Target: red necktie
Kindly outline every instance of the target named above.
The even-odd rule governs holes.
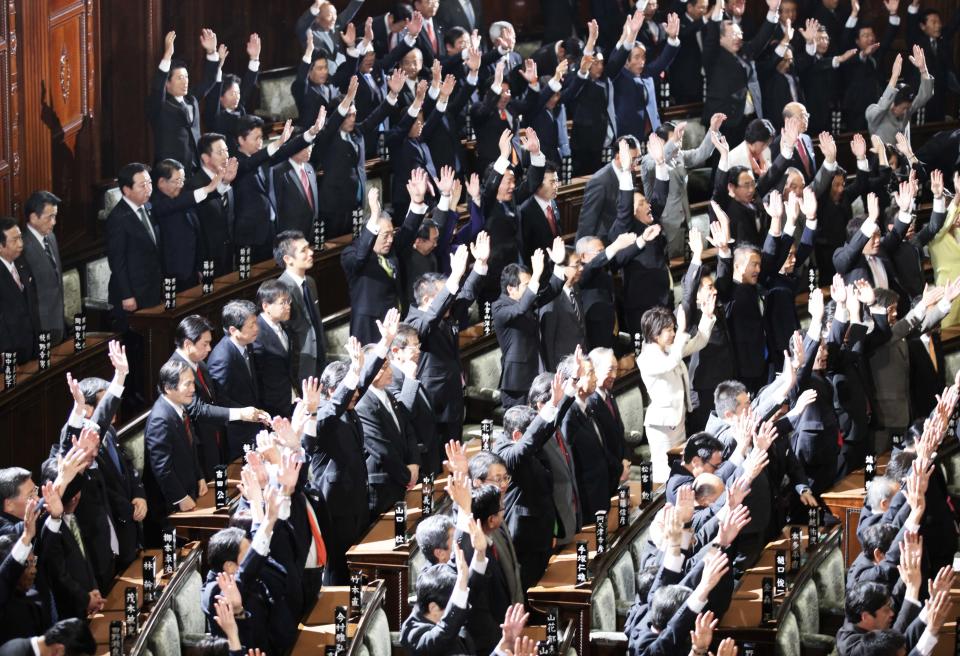
[[[306,171],[304,166],[301,165],[300,170],[300,177],[307,201],[312,210],[314,207],[314,200],[311,188]]]
[[[798,141],[797,146],[797,151],[804,168],[807,177],[810,177],[811,174],[809,157],[803,144],[803,143]]]
[[[608,393],[605,398],[605,402],[611,414],[616,421],[617,418],[617,413],[614,407],[611,396]]]
[[[206,394],[208,398],[211,396],[205,380],[201,369],[198,364],[196,371],[198,381],[203,389],[204,393]]]
[[[552,235],[555,237],[559,236],[559,232],[555,217],[552,203],[549,203],[546,208],[546,217],[550,227]]]
[[[428,38],[434,53],[438,53],[439,51],[435,33],[432,26],[432,22],[426,22],[426,26],[427,34]]]
[[[193,436],[192,431],[191,422],[188,415],[184,408],[182,417],[187,438],[188,442],[192,447],[193,444]]]

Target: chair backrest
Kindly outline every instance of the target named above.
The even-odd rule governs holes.
[[[260,106],[257,111],[258,114],[267,115],[279,121],[297,117],[297,109],[293,96],[290,91],[290,87],[295,78],[293,74],[280,77],[264,77],[259,80],[258,85],[260,93]]]
[[[391,656],[391,636],[387,616],[382,607],[375,610],[371,618],[371,622],[368,629],[363,637],[363,645],[370,656]]]
[[[109,309],[108,288],[111,272],[106,256],[86,263],[86,290],[84,296],[84,305],[89,308],[102,309]]]
[[[74,268],[64,272],[62,277],[64,290],[64,315],[67,325],[72,327],[73,323],[73,317],[77,314],[82,312],[83,308],[83,296],[81,286],[80,275],[78,269]]]
[[[787,613],[782,620],[777,628],[776,639],[776,650],[775,652],[777,656],[801,656],[801,644],[800,633],[796,619],[792,613]]]
[[[411,595],[416,595],[416,586],[420,572],[429,565],[429,564],[421,549],[417,548],[411,554],[409,560],[409,591]]]
[[[480,397],[489,397],[495,399],[499,399],[500,359],[501,353],[498,347],[470,359],[467,365],[467,396]]]
[[[624,424],[625,438],[627,444],[634,446],[640,443],[643,436],[643,426],[644,410],[642,393],[638,386],[633,386],[616,397],[619,411]]]
[[[626,550],[617,560],[610,569],[609,574],[614,590],[617,602],[630,604],[634,601],[636,593],[636,579],[634,563],[631,554]]]
[[[791,611],[794,615],[801,635],[819,633],[819,599],[816,586],[812,581],[808,581],[792,591],[792,598]]]
[[[344,346],[349,340],[349,320],[327,328],[325,326],[326,351],[327,361],[330,362],[337,359],[346,359],[347,355]]]
[[[609,578],[604,578],[595,584],[591,600],[591,631],[605,631],[609,632],[616,631],[616,597],[614,588]]]
[[[181,643],[177,619],[172,610],[168,608],[163,612],[157,625],[148,640],[148,647],[154,656],[181,656]]]
[[[941,462],[947,483],[948,491],[954,494],[960,494],[960,451],[945,459]]]
[[[845,602],[845,582],[846,574],[844,568],[843,553],[839,547],[830,552],[821,564],[813,573],[813,579],[816,586],[820,604],[825,608],[836,609],[843,609]]]
[[[132,432],[128,435],[125,435],[123,440],[120,444],[121,449],[129,456],[134,466],[142,476],[144,471],[145,461],[144,431],[142,427],[141,429]]]
[[[109,188],[104,192],[103,203],[103,209],[98,212],[98,219],[105,220],[112,210],[122,198],[122,194],[119,186]]]
[[[179,631],[184,640],[188,642],[198,639],[206,633],[206,619],[202,609],[201,602],[202,579],[200,573],[196,569],[187,575],[186,579],[173,596],[173,609],[178,625]]]

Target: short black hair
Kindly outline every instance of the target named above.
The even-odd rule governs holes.
[[[328,395],[332,394],[346,376],[349,370],[349,366],[346,362],[340,361],[335,361],[327,364],[322,373],[320,379],[320,388],[322,392]]]
[[[694,457],[698,457],[704,462],[708,462],[715,453],[723,451],[723,443],[718,439],[709,433],[705,432],[698,432],[688,438],[684,446],[683,453],[683,462],[687,464],[691,463]]]
[[[496,516],[501,511],[501,496],[499,487],[492,484],[486,484],[472,490],[472,514],[474,519],[480,521],[482,526],[490,517]]]
[[[222,326],[225,336],[229,334],[229,328],[235,328],[240,330],[249,317],[257,314],[256,306],[251,301],[240,299],[235,299],[230,301],[223,307],[222,314]]]
[[[32,214],[40,216],[48,205],[58,206],[62,202],[60,198],[51,192],[44,190],[39,190],[33,192],[24,204],[24,215],[27,221]]]
[[[671,121],[663,121],[659,127],[655,131],[658,137],[663,141],[667,141],[671,132],[675,131],[676,127],[675,122]],[[700,0],[694,0],[696,2]]]
[[[902,450],[892,453],[884,475],[899,483],[910,473],[913,463],[917,456],[915,452]]]
[[[9,499],[16,499],[19,495],[19,487],[25,482],[31,479],[32,475],[29,470],[16,466],[0,469],[0,509],[4,502]]]
[[[722,382],[717,385],[714,391],[714,399],[715,411],[718,417],[722,419],[727,412],[735,412],[737,405],[737,397],[743,393],[749,393],[745,385],[739,381],[730,379]]]
[[[429,516],[418,523],[416,530],[416,542],[427,561],[432,564],[437,564],[434,554],[434,549],[448,549],[452,548],[450,537],[450,529],[454,527],[453,521],[446,515],[440,514]]]
[[[46,645],[59,644],[63,646],[65,651],[65,656],[91,656],[97,652],[97,644],[87,622],[79,618],[70,618],[59,621],[44,632],[43,637]]]
[[[86,404],[94,407],[98,402],[97,398],[100,393],[105,391],[110,385],[109,381],[99,377],[93,377],[83,378],[79,383],[80,390]]]
[[[241,545],[246,534],[241,528],[228,528],[217,531],[210,539],[207,546],[207,561],[212,572],[222,572],[227,562],[237,562]]]
[[[418,577],[416,589],[417,599],[416,603],[419,611],[424,614],[428,613],[430,602],[434,603],[441,608],[445,608],[456,584],[457,578],[456,571],[445,564],[434,564],[421,571]]]
[[[278,280],[268,280],[261,284],[257,291],[256,298],[256,304],[258,308],[262,310],[264,304],[272,304],[282,297],[290,298],[290,293],[287,287]]]
[[[479,480],[482,482],[486,480],[490,467],[500,464],[506,468],[506,462],[498,455],[490,451],[481,451],[469,459],[468,469],[471,480]]]
[[[938,9],[932,8],[927,8],[920,11],[919,16],[919,20],[921,24],[925,24],[928,18],[932,15],[936,15],[942,18],[942,17]]]
[[[241,78],[234,74],[224,74],[222,80],[221,92],[220,94],[222,97],[235,83],[239,88],[241,85]]]
[[[213,324],[206,318],[198,314],[186,316],[178,325],[175,332],[175,347],[182,348],[186,341],[196,342],[200,340],[202,336],[205,332],[211,332],[211,337],[214,329]]]
[[[0,246],[6,246],[6,237],[5,232],[15,227],[18,227],[18,223],[14,218],[5,216],[0,216]]]
[[[179,384],[180,378],[183,372],[190,369],[188,364],[179,359],[170,359],[161,368],[158,374],[158,391],[161,395],[170,390],[176,389]]]
[[[118,185],[122,193],[123,188],[133,188],[135,175],[142,173],[146,173],[149,177],[150,171],[150,167],[145,164],[137,162],[133,162],[125,165],[120,169],[117,175],[117,179]]]
[[[896,656],[906,648],[906,639],[904,635],[893,629],[888,629],[884,630],[879,630],[869,631],[863,634],[858,645],[856,653],[860,656]]]
[[[298,230],[286,230],[279,233],[274,240],[273,256],[275,261],[279,267],[285,268],[284,256],[288,255],[292,256],[294,252],[294,243],[300,240],[306,240],[304,233]]]
[[[916,442],[921,439],[924,428],[925,418],[919,418],[912,423],[903,434],[903,446],[908,447],[912,445]]]
[[[226,146],[227,140],[226,136],[220,133],[210,132],[202,135],[197,145],[197,149],[200,154],[210,155],[212,153],[213,145],[218,141],[223,141]]]
[[[744,133],[744,140],[747,144],[752,143],[764,142],[772,139],[775,133],[773,126],[768,120],[758,118],[749,122]]]
[[[460,26],[453,26],[445,29],[443,36],[443,42],[445,46],[453,47],[458,39],[462,37],[468,36],[468,32]]]
[[[163,160],[162,160],[155,165],[153,171],[154,181],[165,180],[170,180],[177,171],[183,171],[185,167],[177,160],[168,158]]]
[[[419,307],[423,303],[425,299],[434,295],[438,287],[446,282],[446,277],[440,273],[434,272],[427,272],[418,277],[414,284],[413,291],[415,304]]]
[[[730,167],[728,174],[728,185],[739,186],[739,177],[744,173],[750,173],[751,169],[747,167],[738,165]]]
[[[435,229],[439,232],[439,225],[432,219],[424,219],[421,223],[416,235],[416,239],[426,240],[430,240],[430,232]]]
[[[550,399],[552,395],[552,386],[554,374],[550,372],[544,372],[537,375],[532,384],[528,393],[528,404],[535,408],[539,404],[546,404]]]
[[[520,277],[522,273],[531,274],[531,271],[524,265],[516,263],[509,263],[503,268],[500,279],[501,292],[506,293],[509,287],[519,288],[520,284]]]
[[[505,410],[503,421],[503,429],[507,436],[511,437],[515,431],[519,431],[521,434],[524,433],[537,415],[536,410],[527,405],[518,405]]]
[[[642,569],[636,576],[636,591],[639,599],[646,599],[649,595],[649,593],[660,569],[660,566],[649,566]]]
[[[263,135],[264,131],[264,120],[257,116],[248,114],[240,117],[237,121],[236,126],[236,132],[238,140],[241,138],[247,138],[252,131],[259,128]]]
[[[655,592],[651,601],[649,611],[650,623],[652,627],[661,630],[667,626],[674,615],[683,605],[691,593],[691,588],[676,584],[662,587]]]
[[[861,620],[861,613],[866,612],[874,616],[877,611],[889,602],[890,594],[886,586],[880,583],[863,581],[853,581],[852,585],[848,586],[845,599],[845,617],[851,624],[858,624]]]
[[[167,80],[169,81],[172,77],[175,71],[179,69],[188,69],[187,63],[183,60],[179,59],[173,59],[170,64],[169,69],[167,73]]]
[[[861,543],[863,552],[872,560],[874,551],[878,550],[882,553],[886,553],[890,548],[898,532],[897,527],[891,523],[881,522],[870,526],[864,531],[863,538]]]
[[[912,103],[916,95],[913,89],[909,84],[902,83],[897,85],[893,102],[893,106],[904,103]]]
[[[658,306],[649,309],[644,312],[641,318],[641,331],[644,342],[650,343],[654,343],[658,335],[663,331],[671,327],[675,328],[677,324],[673,312],[667,308],[662,306]]]

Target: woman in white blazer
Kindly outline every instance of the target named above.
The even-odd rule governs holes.
[[[638,367],[650,400],[644,416],[645,431],[652,455],[652,473],[654,483],[665,483],[669,475],[666,451],[685,442],[685,415],[692,410],[688,373],[684,358],[703,348],[707,343],[715,321],[714,298],[704,305],[696,334],[692,337],[686,332],[686,317],[682,308],[677,309],[676,316],[666,307],[655,307],[645,312],[641,320],[641,328],[644,341],[638,361]]]

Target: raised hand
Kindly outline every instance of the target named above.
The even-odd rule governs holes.
[[[529,617],[529,613],[525,612],[524,604],[518,603],[507,608],[503,624],[499,625],[503,633],[503,639],[509,644],[513,644],[516,639],[520,637],[523,630]]]
[[[250,60],[254,61],[258,61],[260,57],[262,46],[260,36],[256,33],[252,33],[249,37],[246,47],[246,51]]]
[[[463,447],[460,443],[452,440],[446,446],[448,460],[448,464],[457,463],[451,471],[445,490],[454,504],[459,507],[461,512],[469,514],[471,509],[471,496],[470,481],[466,469],[466,456],[462,451]],[[456,443],[456,447],[451,446]]]
[[[910,184],[908,181],[900,182],[899,190],[893,192],[894,199],[901,212],[909,212],[913,201],[912,189]]]
[[[415,41],[422,29],[423,23],[423,17],[420,11],[414,11],[407,24],[407,32]]]
[[[771,218],[772,222],[776,222],[777,226],[779,227],[783,212],[783,204],[781,195],[776,189],[770,192],[768,197],[769,201],[764,204],[764,209]],[[770,233],[773,233],[772,228]]]
[[[476,558],[481,562],[485,559],[488,540],[483,530],[480,520],[470,520],[468,523],[468,531],[471,539],[471,543],[474,548]],[[470,494],[469,485],[466,492],[469,497]]]
[[[688,244],[691,251],[691,257],[694,262],[701,262],[704,248],[704,242],[702,233],[696,228],[691,228],[688,233]]]
[[[711,141],[722,159],[728,157],[730,148],[726,139],[723,135],[716,131],[713,131],[710,136]]]
[[[171,60],[174,52],[174,47],[176,36],[176,31],[170,31],[165,34],[164,41],[164,51],[163,60]]]
[[[832,163],[836,161],[837,153],[837,148],[836,143],[832,135],[827,132],[821,132],[819,136],[819,146],[826,162]]]
[[[566,258],[566,247],[563,238],[558,236],[554,240],[549,251],[549,257],[552,262],[557,265],[562,265]]]
[[[229,51],[226,45],[222,43],[218,45],[217,52],[219,60],[219,65],[220,69],[222,69],[226,59],[229,55]]]
[[[805,23],[805,27],[798,28],[800,33],[808,44],[812,44],[815,42],[820,23],[816,19],[808,18]]]
[[[729,509],[731,515],[742,503],[744,498],[749,494],[751,481],[746,475],[741,475],[734,483],[727,488],[727,497],[726,504]]]
[[[866,159],[866,149],[867,151],[866,143],[862,135],[858,133],[854,133],[850,146],[851,147],[851,151],[857,161],[860,161]]]
[[[709,123],[709,128],[712,133],[711,137],[719,134],[719,130],[723,123],[727,118],[726,114],[720,113],[716,113],[711,116]],[[722,138],[722,135],[718,135]]]
[[[450,278],[458,283],[460,282],[467,268],[469,254],[467,245],[460,244],[455,251],[450,257],[450,270],[451,268]]]
[[[362,369],[364,360],[364,356],[361,343],[355,336],[350,336],[345,347],[350,360],[350,371],[358,376]]]
[[[800,206],[803,213],[807,220],[812,221],[816,221],[817,209],[818,206],[816,192],[810,187],[805,187],[803,191],[803,196]]]
[[[227,639],[229,649],[232,651],[242,650],[242,645],[239,639],[239,633],[235,616],[234,609],[230,603],[221,597],[218,597],[214,602],[216,614],[214,615],[214,619],[223,632]]]
[[[281,133],[280,140],[280,144],[285,144],[291,138],[293,131],[293,126],[292,121],[288,119],[285,123]]]
[[[425,170],[421,168],[417,168],[411,172],[411,176],[406,186],[409,195],[412,203],[421,204],[424,200],[426,194],[428,175]]]
[[[209,56],[217,52],[217,35],[211,30],[207,28],[201,29],[200,41],[201,45]]]
[[[539,154],[541,151],[540,141],[536,132],[532,127],[526,127],[520,135],[520,143],[523,148],[533,155]]]
[[[391,74],[387,81],[388,91],[394,96],[398,95],[405,85],[406,77],[401,68],[396,68]]]
[[[680,21],[679,16],[675,13],[668,14],[665,29],[668,38],[677,38],[680,30]]]
[[[891,68],[891,72],[888,85],[895,88],[902,72],[903,58],[901,54],[897,54],[894,60]]]
[[[505,129],[500,136],[498,144],[500,157],[509,161],[512,151],[512,141],[513,135],[510,129]]]
[[[480,180],[477,173],[472,173],[467,180],[466,189],[468,195],[478,206],[480,203]]]
[[[59,519],[62,517],[64,510],[60,492],[52,481],[42,484],[41,492],[47,511],[52,518]]]
[[[935,198],[942,198],[944,194],[944,184],[943,173],[939,170],[932,170],[930,177],[931,192]]]
[[[718,648],[716,656],[737,656],[738,652],[738,648],[734,639],[730,637],[727,637],[722,640]]]
[[[468,458],[463,446],[459,441],[451,440],[444,445],[445,451],[447,458],[444,463],[453,476],[452,481],[458,475],[467,476],[468,470]],[[459,504],[463,509],[463,504]],[[448,490],[450,489],[448,481]]]
[[[238,610],[243,608],[241,594],[235,580],[234,575],[223,572],[219,572],[216,576],[217,584],[220,590],[220,594],[216,598],[225,602],[234,609]]]
[[[26,501],[23,522],[23,531],[20,538],[21,543],[25,545],[31,545],[36,534],[36,524],[41,510],[38,498],[31,498]]]
[[[470,252],[478,264],[485,265],[487,262],[490,255],[490,239],[488,233],[484,231],[481,231],[474,242],[470,247]]]
[[[664,145],[663,141],[655,132],[651,132],[648,141],[648,149],[647,151],[656,164],[664,164]]]
[[[388,347],[391,345],[396,335],[400,321],[400,316],[398,308],[390,308],[382,321],[377,320],[376,324],[383,340]]]
[[[531,267],[532,271],[531,276],[531,280],[535,281],[539,281],[544,269],[544,259],[545,255],[543,250],[538,248],[533,254],[531,258]]]
[[[524,67],[520,71],[521,76],[527,81],[530,86],[536,86],[538,83],[538,79],[536,62],[532,59],[527,59],[524,64]]]

